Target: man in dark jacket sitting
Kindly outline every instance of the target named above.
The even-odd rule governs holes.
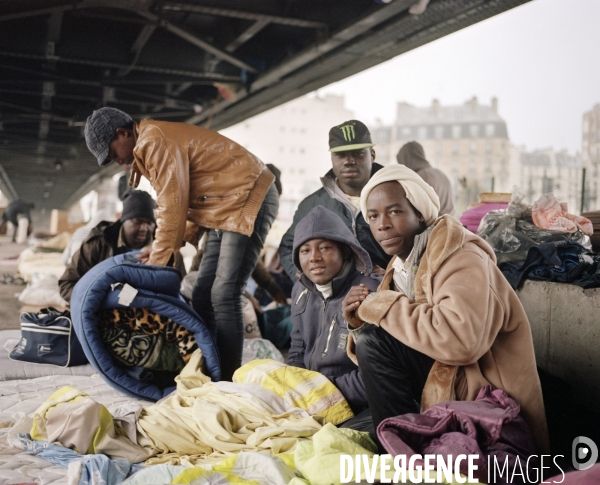
[[[93,229],[78,251],[74,254],[72,260],[59,280],[60,294],[66,301],[70,302],[72,291],[78,280],[94,266],[110,257],[146,247],[151,243],[156,226],[154,211],[156,204],[148,192],[137,190],[125,194],[123,201],[123,211],[120,219],[115,222],[102,221]]]
[[[374,266],[383,272],[389,262],[390,258],[375,240],[359,209],[360,192],[369,180],[383,166],[374,163],[375,157],[374,145],[367,127],[361,121],[351,120],[331,128],[329,135],[329,151],[331,152],[332,168],[321,180],[323,187],[307,197],[301,202],[294,216],[292,224],[282,239],[279,249],[282,264],[286,272],[294,282],[297,278],[292,258],[292,250],[295,229],[299,221],[317,206],[323,206],[337,214],[356,237],[361,245],[368,253]]]
[[[327,377],[343,394],[356,415],[368,406],[365,388],[357,366],[351,361],[346,352],[348,329],[342,314],[342,300],[353,285],[364,285],[372,291],[376,290],[380,280],[370,276],[372,265],[369,256],[338,215],[323,207],[317,206],[298,223],[295,231],[293,251],[294,265],[303,272],[292,290],[292,322],[291,345],[288,356],[287,364],[319,372]]]

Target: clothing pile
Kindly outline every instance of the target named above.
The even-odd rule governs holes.
[[[498,266],[514,289],[519,288],[525,279],[576,284],[584,288],[600,287],[600,257],[589,249],[589,236],[593,231],[591,222],[584,217],[576,216],[568,213],[564,204],[559,204],[552,194],[545,194],[531,206],[524,202],[525,194],[515,189],[507,210],[490,211],[483,219],[477,234],[488,242],[496,254]]]

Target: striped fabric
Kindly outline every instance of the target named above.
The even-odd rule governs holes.
[[[320,373],[288,365],[269,359],[263,359],[249,362],[237,370],[232,378],[234,382],[259,385],[281,397],[289,404],[307,411],[311,416],[321,418],[324,423],[338,424],[350,418],[354,415],[349,405],[342,394],[329,379]]]

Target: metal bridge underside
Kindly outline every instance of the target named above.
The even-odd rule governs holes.
[[[347,77],[427,43],[519,5],[529,0],[431,0],[421,15],[408,12],[416,0],[393,0],[387,4],[370,0],[201,0],[184,2],[164,0],[4,0],[0,5],[0,189],[11,199],[20,198],[36,204],[36,209],[66,208],[94,187],[100,178],[115,173],[119,167],[110,166],[100,169],[85,145],[82,128],[89,113],[102,106],[114,106],[135,117],[189,122],[219,130],[321,87]]]

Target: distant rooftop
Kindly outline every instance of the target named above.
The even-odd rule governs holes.
[[[416,107],[404,102],[397,103],[397,113],[396,124],[401,125],[413,125],[459,123],[480,122],[505,122],[498,114],[498,102],[496,97],[492,98],[490,105],[481,105],[475,96],[461,105],[442,106],[438,100],[434,99],[429,107]]]

